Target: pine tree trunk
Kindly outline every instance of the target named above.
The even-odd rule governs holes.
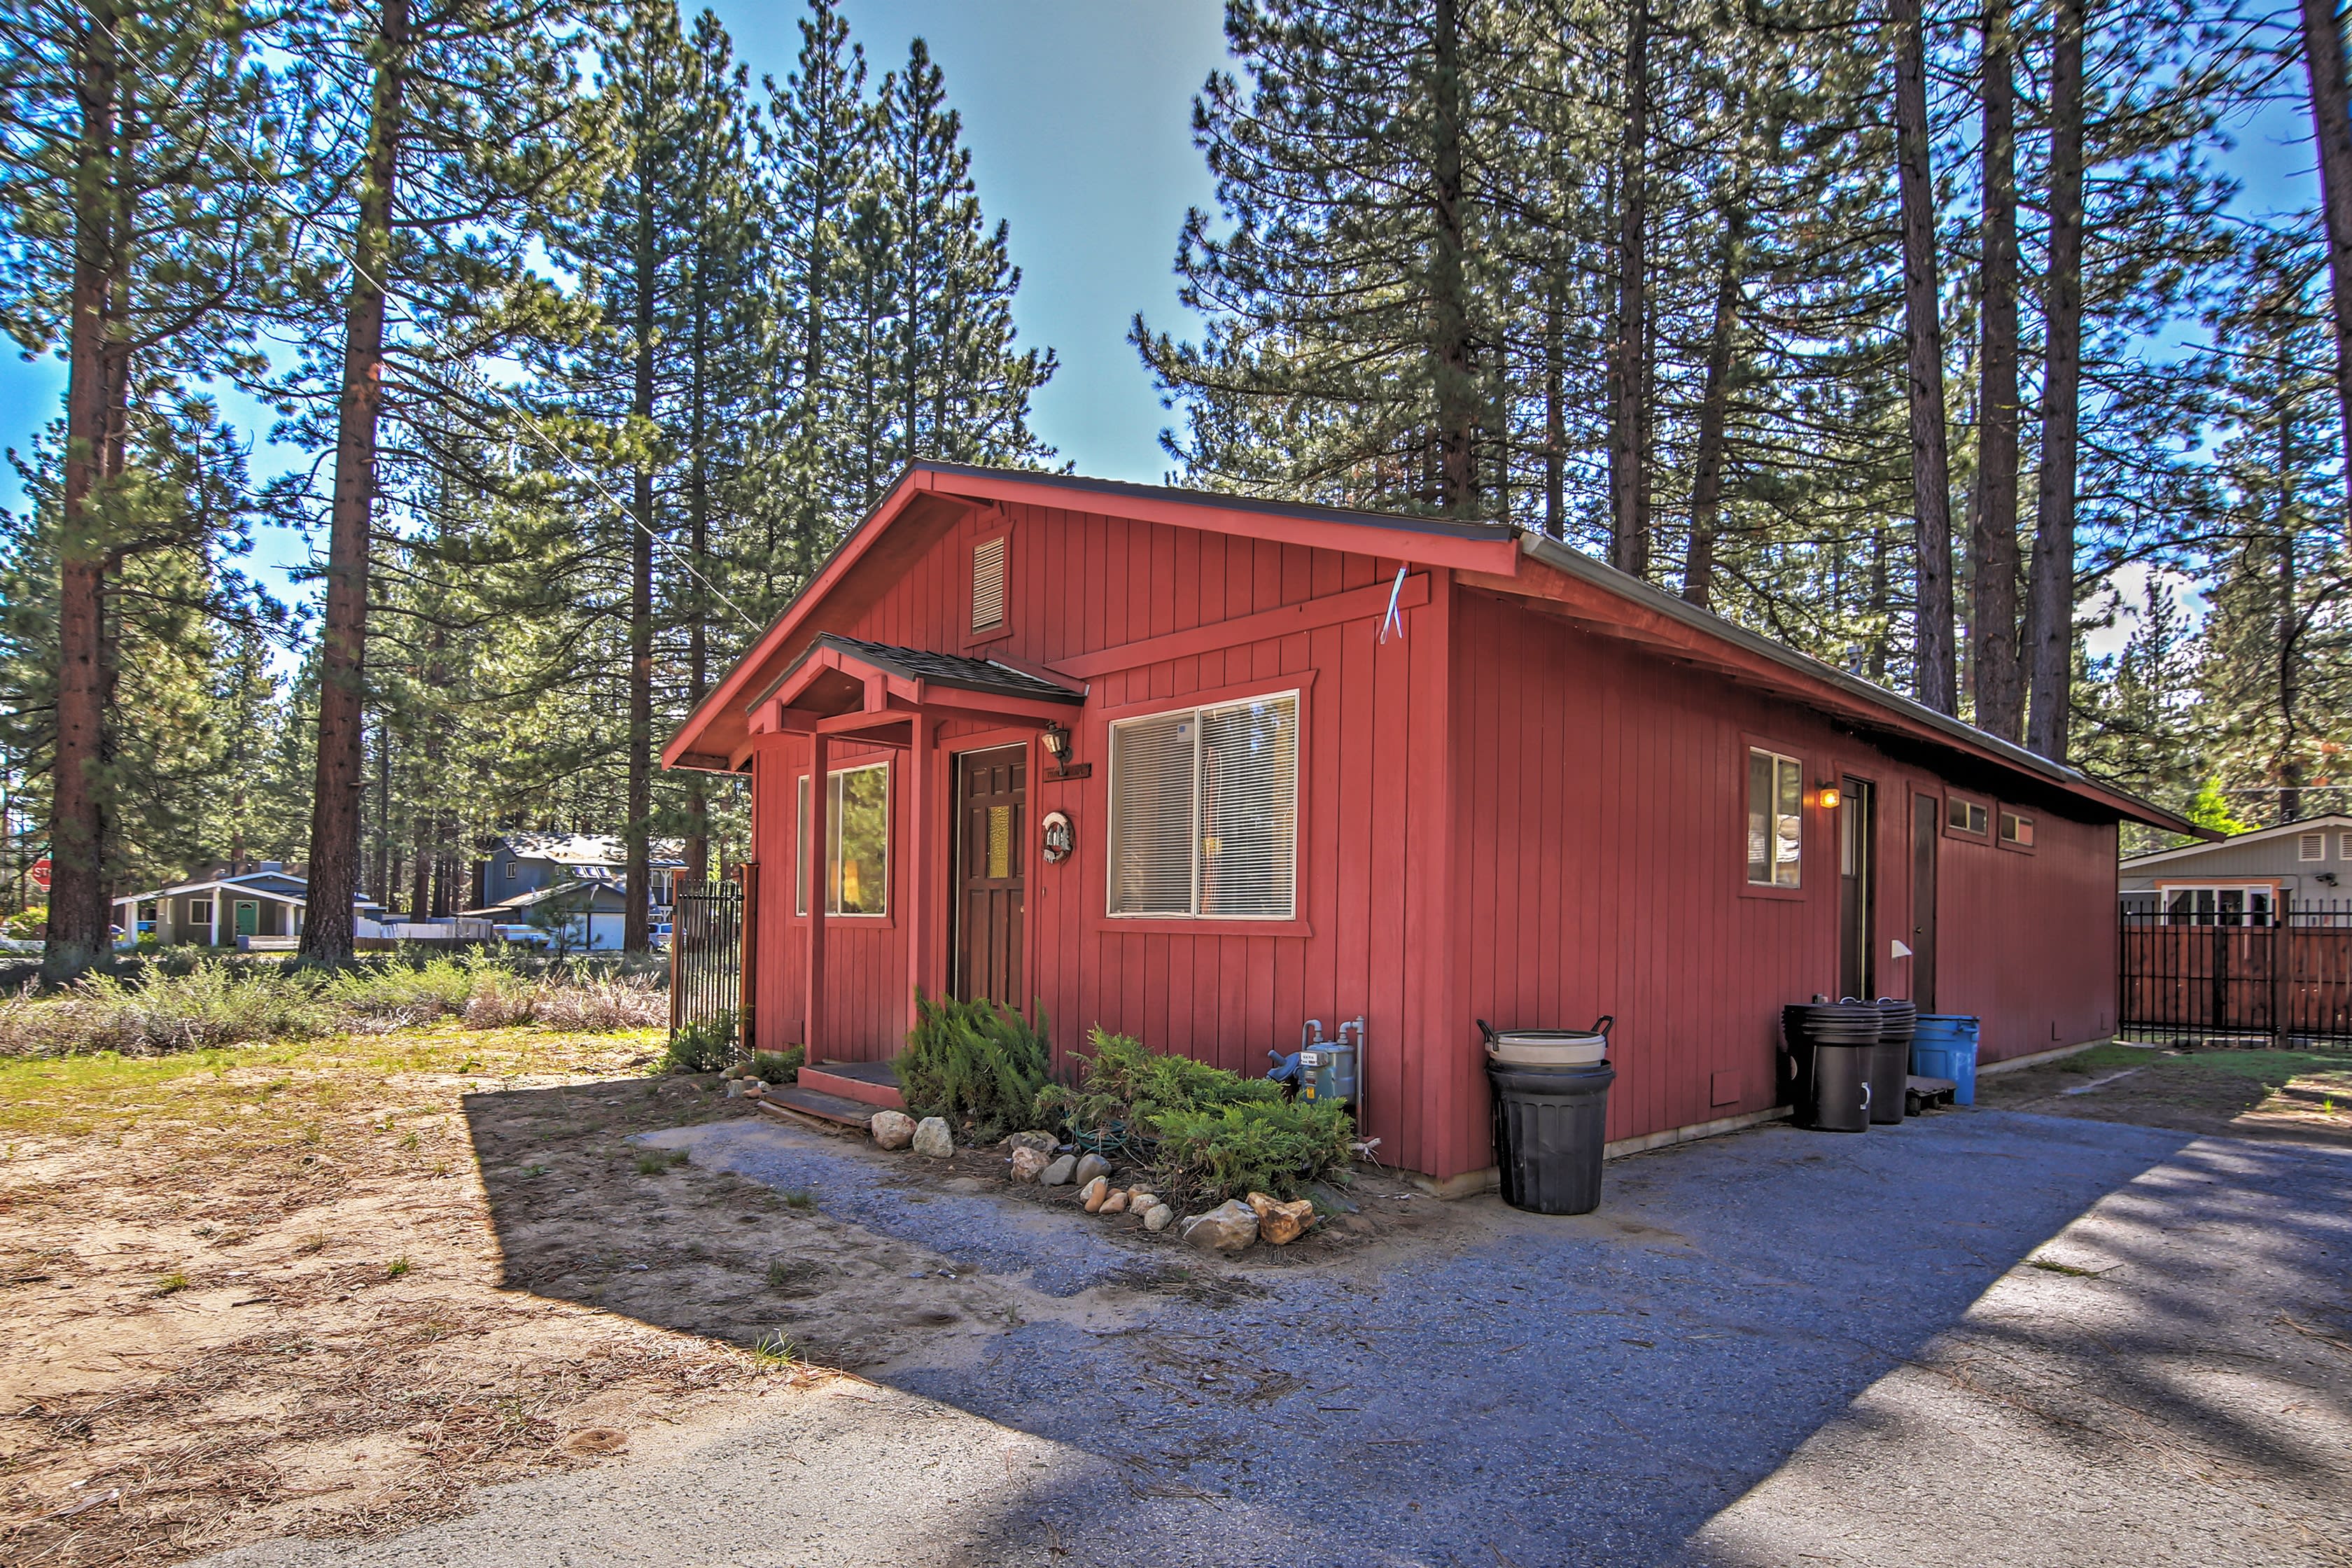
[[[430,893],[434,847],[429,831],[430,819],[420,816],[413,823],[413,852],[412,879],[408,906],[410,921],[420,923],[428,921],[431,915]]]
[[[2352,90],[2348,90],[2344,42],[2334,0],[2301,0],[2302,26],[2315,134],[2317,144],[2330,276],[2336,383],[2348,515],[2352,515]]]
[[[640,456],[635,473],[630,552],[631,561],[629,712],[625,846],[623,949],[638,954],[649,950],[648,894],[653,658],[652,642],[652,554],[655,501],[651,458]],[[649,432],[655,411],[654,334],[655,327],[655,225],[649,180],[641,169],[636,178],[635,247],[634,290],[634,380],[632,410],[643,432]]]
[[[1545,381],[1545,490],[1544,531],[1549,538],[1565,538],[1565,356],[1562,285],[1556,272],[1550,282],[1547,310]]]
[[[1460,38],[1455,0],[1436,0],[1433,43],[1434,47],[1433,176],[1435,248],[1431,283],[1439,465],[1437,495],[1439,509],[1450,515],[1468,515],[1476,499],[1475,448],[1478,401],[1472,367],[1467,290]]]
[[[100,780],[105,723],[105,548],[103,526],[114,358],[109,351],[112,277],[117,262],[113,185],[117,177],[117,78],[112,7],[102,1],[90,6],[79,58],[80,123],[74,183],[73,267],[69,299],[67,443],[59,542],[59,658],[50,824],[52,872],[43,967],[52,977],[66,978],[105,960],[110,950],[105,806]]]
[[[320,689],[307,908],[300,953],[310,962],[334,964],[348,963],[354,949],[353,904],[359,893],[360,809],[364,780],[364,662],[373,510],[377,489],[376,458],[384,364],[385,286],[404,100],[409,0],[382,0],[375,55],[368,148],[362,176],[349,294],[320,648]]]
[[[2299,649],[2300,619],[2296,517],[2292,420],[2281,417],[2275,423],[2278,449],[2276,461],[2280,480],[2275,545],[2277,579],[2275,686],[2281,729],[2273,772],[2278,787],[2278,821],[2282,824],[2301,819],[2304,769],[2298,742],[2301,686]]]
[[[391,900],[392,734],[389,727],[379,714],[376,729],[377,780],[378,802],[375,857],[372,880],[373,900],[388,909]]]
[[[708,273],[708,249],[696,258],[688,434],[691,454],[688,486],[689,557],[694,576],[688,585],[688,711],[699,705],[708,685],[708,617],[711,609],[705,584],[709,570],[709,475],[708,386],[710,372]],[[701,772],[688,771],[685,782],[686,830],[682,876],[698,880],[709,879],[708,786]]]
[[[2085,0],[2056,0],[2052,55],[2050,236],[2045,289],[2045,349],[2036,533],[2029,584],[2024,655],[2031,668],[2027,744],[2036,752],[2063,763],[2069,750],[2073,668],[2074,571],[2079,427],[2084,184],[2083,135]]]
[[[1616,331],[1609,368],[1610,426],[1611,563],[1634,575],[1647,575],[1650,530],[1643,481],[1646,458],[1643,396],[1646,376],[1646,153],[1649,86],[1646,67],[1649,13],[1647,0],[1633,0],[1628,10],[1620,171]]]
[[[1710,601],[1726,448],[1730,378],[1741,299],[1741,269],[1748,220],[1745,211],[1736,205],[1726,216],[1717,263],[1717,284],[1699,415],[1691,503],[1690,531],[1681,595],[1689,603],[1706,609]]]
[[[1938,292],[1935,201],[1926,93],[1925,35],[1919,0],[1894,0],[1896,32],[1895,112],[1904,261],[1907,382],[1916,531],[1915,695],[1926,706],[1948,714],[1957,710],[1952,597],[1948,470]]]
[[[2023,695],[2018,646],[2019,370],[2013,71],[2008,0],[1986,0],[1981,55],[1982,144],[1982,248],[1979,271],[1980,353],[1978,421],[1978,496],[1970,538],[1975,584],[1973,659],[1977,726],[2012,742],[2021,739]]]

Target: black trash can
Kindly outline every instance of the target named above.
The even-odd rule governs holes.
[[[1792,1119],[1799,1127],[1826,1131],[1864,1132],[1872,1121],[1872,1074],[1882,1026],[1876,1008],[1868,1004],[1821,1004],[1790,1005],[1783,1010],[1788,1071],[1792,1080]]]
[[[1601,1196],[1608,1092],[1616,1072],[1607,1061],[1555,1067],[1498,1066],[1490,1061],[1487,1069],[1494,1095],[1495,1143],[1504,1200],[1512,1206],[1542,1215],[1580,1215],[1595,1210]]]
[[[1880,1015],[1880,1037],[1874,1050],[1870,1079],[1869,1121],[1874,1124],[1899,1124],[1906,1114],[1910,1054],[1916,1017],[1916,1005],[1905,1000],[1881,997],[1875,1005]]]

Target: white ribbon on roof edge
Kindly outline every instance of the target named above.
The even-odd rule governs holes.
[[[1378,642],[1385,645],[1392,626],[1400,642],[1403,639],[1404,630],[1401,609],[1401,595],[1406,581],[1408,567],[1401,566],[1394,581],[1389,604],[1381,623]]]

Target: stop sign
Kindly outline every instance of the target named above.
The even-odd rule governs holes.
[[[37,888],[44,892],[49,891],[51,881],[51,858],[44,855],[33,863],[30,868],[30,879]]]

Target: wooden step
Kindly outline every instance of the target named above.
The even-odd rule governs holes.
[[[773,1087],[753,1102],[763,1111],[785,1120],[808,1119],[830,1129],[844,1128],[865,1133],[877,1109],[870,1104],[798,1086]]]
[[[892,1065],[887,1061],[838,1062],[803,1066],[798,1074],[798,1086],[824,1095],[860,1102],[876,1109],[905,1110],[905,1105]]]

